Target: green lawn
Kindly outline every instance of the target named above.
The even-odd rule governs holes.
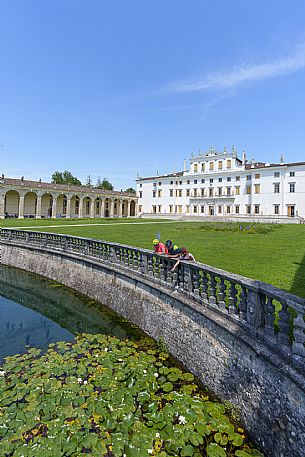
[[[162,242],[169,238],[175,241],[178,245],[187,247],[195,256],[198,261],[251,278],[261,280],[269,283],[305,298],[305,225],[263,225],[253,226],[249,224],[250,229],[245,228],[246,224],[232,224],[189,222],[157,221],[140,219],[106,220],[97,219],[79,220],[22,220],[8,219],[1,221],[1,227],[16,226],[33,227],[33,230],[40,230],[57,233],[64,233],[79,236],[99,239],[152,249],[152,239],[156,237],[156,232],[161,232]],[[62,226],[72,224],[91,224],[87,226]],[[34,226],[56,225],[56,227],[44,228]],[[240,225],[244,226],[243,230],[239,230]]]

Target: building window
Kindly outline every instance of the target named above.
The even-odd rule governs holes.
[[[260,174],[258,173],[256,174],[255,175],[255,179],[260,179]]]
[[[247,175],[246,178],[247,180],[251,180],[251,175]]]
[[[161,186],[162,184],[162,182],[159,182],[158,185]]]
[[[162,190],[158,190],[158,198],[162,197]]]
[[[196,180],[198,179],[194,180],[194,184],[197,184],[198,181]]]
[[[227,160],[227,169],[231,169],[232,165],[232,161],[230,160],[231,159]]]
[[[139,187],[142,187],[142,184],[139,184]]]
[[[201,183],[204,184],[205,183],[205,179],[201,179]]]
[[[193,208],[193,212],[196,213],[197,213],[197,206],[194,206]]]
[[[205,189],[203,188],[201,188],[201,196],[203,197],[205,194]]]
[[[156,207],[154,204],[152,207],[152,212],[154,213],[158,212],[156,211]]]
[[[213,188],[209,188],[209,196],[212,197],[213,195]]]
[[[169,212],[172,213],[173,211],[173,205],[169,205]]]
[[[295,172],[290,172],[289,175],[290,177],[294,177],[295,176]]]
[[[176,197],[182,197],[182,189],[177,189],[176,192]]]
[[[205,172],[205,163],[202,163],[201,166],[201,171],[204,172]]]
[[[153,198],[157,197],[156,196],[156,192],[157,191],[153,190]]]
[[[193,189],[193,196],[196,197],[197,197],[197,189]]]
[[[231,210],[231,207],[229,206],[226,207],[227,214],[230,214]]]
[[[175,183],[172,181],[170,181],[170,185],[173,185]]]
[[[227,177],[227,181],[230,182],[231,181],[231,177]]]
[[[218,208],[218,213],[221,214],[222,212],[222,206],[219,205]]]
[[[194,173],[197,173],[198,171],[198,164],[194,164]]]
[[[186,189],[186,196],[189,197],[190,195],[190,189]]]
[[[240,213],[240,206],[239,205],[235,205],[235,213],[238,214]]]
[[[259,211],[260,205],[254,205],[254,212],[255,214],[259,214]]]
[[[204,213],[204,206],[201,206],[201,213]]]
[[[222,170],[223,169],[223,165],[222,161],[218,161],[218,170]]]
[[[240,195],[240,186],[236,186],[235,189],[235,195]]]
[[[210,178],[210,183],[213,183],[213,178]]]
[[[182,185],[182,181],[179,181],[179,185]]]
[[[142,198],[142,191],[140,191],[139,194],[139,198]]]
[[[240,176],[236,176],[235,179],[236,181],[240,181]]]
[[[141,214],[142,210],[142,205],[139,205],[138,208],[138,210]]]
[[[218,195],[221,196],[222,196],[222,187],[219,187],[218,190]]]
[[[228,187],[226,188],[227,192],[227,196],[230,196],[231,194],[231,187]]]
[[[162,209],[162,205],[158,205],[158,212],[161,213]]]
[[[279,205],[274,205],[274,213],[275,215],[279,215]]]
[[[169,193],[170,191],[170,197],[173,197],[173,189],[170,189]]]
[[[274,177],[276,178],[280,177],[280,172],[274,172]]]
[[[187,180],[187,184],[189,185],[190,184],[190,180]]]
[[[289,186],[289,192],[291,193],[295,193],[295,183],[290,183]]]
[[[280,183],[274,183],[274,193],[280,193]]]
[[[209,169],[210,171],[214,171],[214,162],[210,162],[209,165]]]
[[[260,184],[255,184],[254,189],[255,194],[260,194]]]
[[[217,181],[222,182],[222,178],[221,177],[217,179],[219,180]]]
[[[251,194],[251,186],[246,186],[246,194]]]
[[[186,213],[189,213],[190,211],[190,209],[189,205],[186,205]]]
[[[247,215],[251,214],[251,205],[246,205],[246,214],[249,214]]]

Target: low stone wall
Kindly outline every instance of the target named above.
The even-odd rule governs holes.
[[[305,380],[303,363],[293,366],[281,354],[247,331],[234,316],[224,314],[211,307],[180,294],[178,290],[156,282],[146,276],[140,278],[136,271],[126,270],[115,264],[106,264],[91,257],[40,246],[22,244],[15,241],[2,240],[2,260],[4,264],[27,270],[42,275],[71,287],[101,302],[131,321],[155,339],[163,339],[172,355],[179,360],[222,400],[229,400],[239,409],[242,421],[252,438],[268,457],[303,457],[305,446]]]

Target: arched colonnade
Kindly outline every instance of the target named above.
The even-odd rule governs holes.
[[[79,194],[65,193],[67,192],[57,193],[52,191],[38,192],[32,190],[28,191],[9,190],[0,196],[3,202],[0,202],[0,218],[9,217],[15,217],[22,218],[26,217],[35,218],[79,218],[86,217],[95,218],[102,217],[127,217],[136,215],[136,200],[123,196],[92,196]]]

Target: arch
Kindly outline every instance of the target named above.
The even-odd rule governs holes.
[[[112,205],[112,200],[110,198],[106,198],[105,201],[104,213],[104,217],[107,218],[111,217]]]
[[[96,197],[94,201],[94,217],[100,217],[103,215],[101,214],[102,208],[102,201],[101,197]]]
[[[90,216],[90,212],[91,198],[89,196],[85,196],[83,200],[83,217],[88,217]]]
[[[11,190],[7,192],[6,191],[4,202],[4,211],[5,217],[18,217],[19,211],[20,194],[15,190]]]
[[[56,206],[56,217],[66,217],[67,209],[67,196],[64,194],[62,194],[57,197]],[[52,215],[53,217],[55,216],[53,215]]]
[[[119,199],[115,198],[113,202],[113,217],[119,217],[120,207],[120,205],[121,203]]]
[[[136,204],[134,200],[131,200],[130,203],[130,216],[135,216],[136,214]]]
[[[80,199],[78,195],[73,195],[71,198],[71,217],[73,218],[77,218],[79,217]]]
[[[128,200],[124,199],[126,200],[122,200],[122,217],[127,217],[129,216],[128,211],[129,213],[129,205]]]
[[[32,218],[36,216],[37,196],[38,195],[34,192],[27,192],[24,196],[24,207],[23,211],[24,217],[27,217]]]
[[[52,217],[52,216],[53,197],[51,193],[46,193],[41,196],[41,217],[44,218]]]

